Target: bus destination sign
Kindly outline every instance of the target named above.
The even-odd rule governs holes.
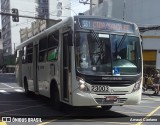
[[[98,19],[90,18],[88,19],[84,18],[80,18],[79,20],[81,28],[88,29],[103,30],[118,32],[123,32],[132,33],[134,32],[133,28],[134,30],[134,25],[132,24],[130,24],[123,22],[113,20],[105,19]]]

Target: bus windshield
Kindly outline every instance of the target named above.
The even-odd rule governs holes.
[[[75,41],[76,49],[75,47],[76,55],[76,67],[78,71],[79,72],[83,74],[90,75],[112,75],[113,73],[113,69],[118,66],[119,71],[119,75],[135,75],[141,71],[141,55],[140,42],[138,37],[134,36],[130,36],[126,34],[122,35],[116,34],[110,34],[98,33],[91,30],[89,31],[91,32],[76,32],[75,37]]]

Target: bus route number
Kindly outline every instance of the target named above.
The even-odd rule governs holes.
[[[105,92],[109,90],[109,86],[92,86],[91,90],[94,92]]]

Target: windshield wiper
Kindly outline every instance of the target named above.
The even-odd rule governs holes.
[[[120,41],[118,45],[118,49],[120,47],[126,38],[127,34],[128,33],[124,34],[124,35]]]
[[[90,31],[91,31],[94,37],[95,38],[98,45],[98,49],[99,47],[102,53],[103,51],[103,45],[99,38],[95,32],[95,31],[91,29]]]
[[[94,64],[97,65],[97,63],[99,62],[100,59],[103,57],[104,54],[104,50],[103,50],[103,44],[95,32],[95,31],[91,29],[90,31],[91,31],[92,34],[92,33],[98,45],[98,48],[100,48],[100,52],[95,53],[98,54],[99,56],[97,60]],[[98,54],[99,53],[99,54]]]
[[[127,36],[127,34],[126,32],[119,42],[118,47],[117,45],[117,41],[116,44],[116,56],[118,56],[118,52],[119,54],[118,50],[121,46],[122,44],[125,40]]]

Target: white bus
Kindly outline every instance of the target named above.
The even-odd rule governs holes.
[[[31,91],[50,98],[54,107],[58,109],[63,103],[74,106],[97,106],[105,109],[109,109],[113,106],[132,105],[139,104],[141,100],[143,71],[141,37],[138,28],[136,24],[120,20],[91,16],[77,15],[79,16],[70,17],[56,24],[42,32],[20,44],[16,49],[17,58],[16,75],[17,83],[25,89],[25,93],[27,94]]]

